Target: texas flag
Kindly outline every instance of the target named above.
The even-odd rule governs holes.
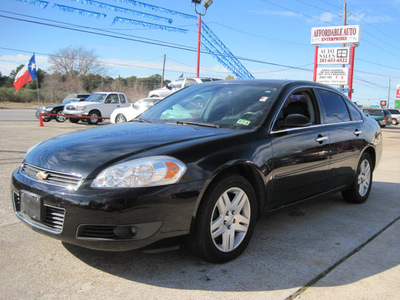
[[[33,55],[30,60],[17,74],[14,81],[14,86],[17,91],[21,88],[27,83],[36,78],[36,72],[35,55]]]

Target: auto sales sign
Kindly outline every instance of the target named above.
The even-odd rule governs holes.
[[[360,39],[360,25],[349,25],[345,26],[320,27],[313,27],[311,33],[311,44],[329,44],[352,43],[359,43]]]

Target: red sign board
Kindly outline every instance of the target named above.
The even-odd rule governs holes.
[[[397,87],[396,98],[400,98],[400,85],[397,85]]]
[[[346,26],[319,27],[313,27],[311,33],[311,44],[331,44],[352,43],[360,43],[360,25],[348,25]]]

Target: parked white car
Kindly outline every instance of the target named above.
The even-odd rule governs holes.
[[[392,124],[394,125],[398,125],[400,122],[400,113],[399,109],[389,109],[387,110],[391,113],[392,117]]]
[[[148,97],[159,97],[163,98],[168,96],[173,93],[179,90],[195,84],[212,81],[218,80],[220,80],[215,78],[193,77],[188,77],[186,78],[179,78],[175,81],[171,82],[164,87],[153,90],[149,92]]]
[[[119,123],[128,122],[132,120],[162,100],[164,98],[159,98],[153,97],[151,98],[145,98],[137,101],[137,102],[130,104],[130,106],[122,108],[118,108],[113,111],[110,118],[111,123]]]
[[[110,117],[113,111],[118,108],[127,107],[131,105],[128,102],[125,94],[116,92],[97,92],[90,95],[85,101],[73,103],[69,104],[64,107],[64,114],[71,116],[69,117],[70,122],[76,123],[80,121],[78,120],[86,121],[90,124],[96,124],[104,120],[99,117]],[[77,118],[71,117],[74,116],[88,116],[88,119]]]

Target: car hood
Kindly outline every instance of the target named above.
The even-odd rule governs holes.
[[[54,171],[81,174],[84,178],[96,170],[101,171],[101,169],[109,165],[134,156],[141,157],[146,156],[145,151],[152,151],[147,155],[156,155],[161,153],[166,154],[160,148],[179,144],[179,143],[232,134],[237,134],[237,130],[208,128],[204,127],[169,124],[145,123],[132,122],[128,123],[105,126],[62,135],[52,138],[37,145],[26,155],[25,160],[29,164]]]
[[[72,103],[67,105],[74,105],[76,107],[84,106],[100,104],[99,102],[85,101],[80,101],[82,102]]]

